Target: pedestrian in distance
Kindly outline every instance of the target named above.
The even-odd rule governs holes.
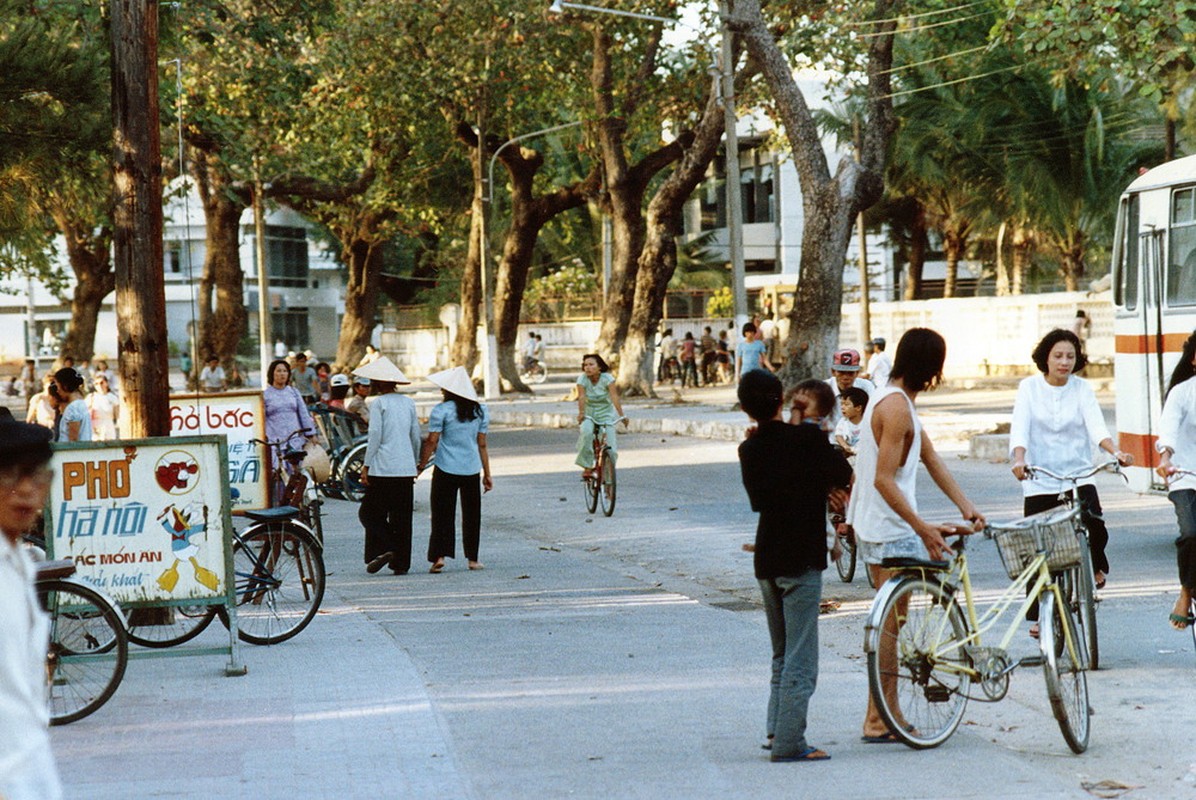
[[[57,430],[57,406],[49,388],[53,381],[53,373],[46,373],[42,379],[42,390],[31,397],[29,403],[25,422],[33,424],[37,424],[47,428],[53,432]]]
[[[208,356],[199,378],[199,386],[201,391],[209,393],[224,392],[227,388],[227,380],[225,371],[221,365],[218,357],[213,354]]]
[[[421,431],[415,404],[411,398],[396,391],[397,385],[411,383],[398,367],[383,355],[366,366],[354,370],[355,375],[369,379],[375,395],[370,407],[371,420],[361,477],[366,490],[358,513],[365,532],[364,558],[367,572],[373,574],[388,566],[395,575],[407,574],[411,565],[413,498],[413,484],[418,474],[417,461],[421,448]]]
[[[983,529],[984,518],[960,488],[923,429],[914,406],[919,395],[940,383],[947,345],[939,333],[925,328],[912,328],[903,335],[898,345],[889,384],[873,393],[863,417],[855,464],[856,476],[846,521],[855,531],[858,554],[871,573],[873,585],[880,588],[892,573],[880,565],[885,558],[898,557],[938,560],[952,553],[944,537],[958,531],[958,526],[934,524],[919,516],[916,498],[916,481],[919,461],[974,531]],[[887,727],[870,695],[861,739],[868,743],[884,743],[900,741]],[[893,636],[882,636],[881,669],[895,675],[897,654],[892,651]],[[889,707],[898,708],[896,680],[886,681],[881,690],[893,696]],[[885,625],[897,625],[897,620],[886,620]]]
[[[120,404],[117,395],[111,390],[108,377],[104,372],[99,372],[94,379],[94,391],[87,395],[86,401],[90,414],[94,441],[109,441],[119,438],[118,428]]]
[[[772,762],[804,762],[830,759],[826,752],[810,745],[806,737],[808,705],[818,679],[818,619],[822,585],[821,573],[826,567],[826,520],[828,492],[848,484],[852,473],[844,457],[833,449],[820,425],[800,423],[829,413],[830,389],[815,381],[823,396],[798,391],[789,425],[782,420],[783,387],[779,379],[765,370],[748,370],[739,382],[738,397],[741,407],[757,425],[754,433],[738,447],[742,479],[753,510],[759,513],[755,543],[744,548],[754,553],[754,569],[761,591],[772,647],[772,669],[766,721],[767,748]]]
[[[859,441],[863,416],[869,401],[869,395],[864,389],[852,386],[842,392],[839,399],[841,417],[834,430],[835,443],[848,458],[853,457]]]
[[[360,420],[360,425],[363,429],[367,427],[369,422],[369,411],[367,401],[371,391],[371,383],[369,379],[356,374],[352,380],[352,391],[345,403],[345,409],[349,412],[355,414]]]
[[[431,531],[428,548],[429,572],[438,573],[443,570],[446,558],[455,558],[456,498],[460,496],[462,516],[462,548],[470,570],[484,569],[479,557],[481,518],[481,495],[493,488],[487,444],[488,418],[486,407],[481,403],[466,370],[461,366],[428,375],[429,381],[441,388],[444,400],[430,411],[427,437],[423,444],[417,469],[422,473],[434,458],[430,500],[431,510]]]
[[[1196,331],[1185,342],[1180,359],[1171,376],[1162,413],[1156,448],[1160,454],[1157,473],[1168,481],[1168,497],[1174,507],[1180,534],[1175,542],[1179,584],[1179,595],[1169,615],[1170,626],[1180,631],[1194,625],[1192,601],[1196,594],[1196,475],[1174,475],[1177,469],[1196,470]]]
[[[349,376],[344,374],[339,373],[331,376],[330,381],[330,398],[328,405],[335,408],[345,410],[345,401],[351,389],[351,384]]]
[[[594,353],[583,356],[582,367],[583,371],[576,381],[578,389],[578,420],[580,427],[575,464],[583,468],[583,480],[592,478],[595,459],[593,444],[594,427],[596,423],[606,425],[606,434],[612,457],[617,458],[617,446],[616,423],[621,419],[626,427],[628,418],[624,415],[619,391],[609,367],[599,354]]]
[[[55,372],[50,390],[60,410],[57,433],[57,442],[84,442],[94,440],[90,411],[84,396],[85,378],[73,367],[64,367]]]
[[[717,341],[713,335],[711,326],[705,326],[699,341],[700,364],[699,369],[702,385],[706,386],[713,385],[715,378],[715,366],[717,362]]]
[[[742,331],[745,340],[737,345],[736,352],[736,363],[735,376],[737,381],[741,380],[743,375],[749,371],[760,370],[775,371],[766,356],[767,347],[765,343],[757,338],[758,329],[754,323],[749,322],[744,324]]]
[[[682,374],[682,388],[698,386],[697,359],[697,342],[691,332],[686,332],[680,345],[679,357]]]
[[[0,796],[8,800],[58,800],[63,794],[52,753],[48,729],[49,714],[46,696],[46,657],[51,623],[37,598],[34,586],[35,567],[28,550],[21,545],[21,536],[32,529],[45,505],[52,478],[49,468],[51,432],[43,426],[9,421],[0,423],[0,732]]]
[[[294,366],[291,372],[291,383],[298,392],[304,403],[312,405],[318,398],[318,390],[315,370],[309,366],[308,356],[303,351],[294,356]]]
[[[870,341],[873,352],[867,363],[867,378],[877,387],[882,387],[887,384],[892,368],[892,362],[886,351],[887,341],[882,337],[876,337]]]
[[[1032,360],[1042,375],[1025,378],[1020,382],[1014,404],[1010,433],[1011,470],[1022,486],[1024,497],[1023,511],[1027,516],[1062,505],[1061,494],[1072,493],[1072,484],[1037,474],[1029,478],[1026,465],[1040,466],[1062,476],[1092,468],[1092,445],[1106,452],[1124,466],[1132,465],[1133,457],[1119,450],[1109,432],[1094,392],[1087,381],[1074,375],[1088,363],[1080,339],[1070,330],[1054,329],[1043,337],[1032,352]],[[1109,537],[1094,479],[1086,478],[1076,488],[1083,521],[1087,527],[1096,587],[1103,589],[1110,567],[1106,552]]]

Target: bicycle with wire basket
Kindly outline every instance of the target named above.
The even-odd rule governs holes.
[[[625,419],[623,416],[611,423],[600,423],[592,417],[586,415],[585,419],[593,424],[592,452],[594,453],[595,461],[589,475],[583,477],[586,507],[589,513],[593,514],[601,503],[603,515],[610,517],[614,512],[617,494],[616,471],[614,453],[607,442],[607,430]]]
[[[250,443],[262,445],[273,452],[270,491],[271,506],[275,508],[291,508],[297,511],[296,517],[312,532],[322,545],[323,539],[321,508],[323,501],[317,489],[319,483],[311,471],[302,465],[307,455],[305,450],[290,448],[290,443],[297,437],[305,436],[305,431],[298,429],[288,436],[275,441],[250,439]]]
[[[1123,476],[1118,461],[1113,460],[1066,475],[1060,475],[1042,467],[1027,464],[1025,469],[1027,478],[1039,475],[1071,484],[1071,488],[1060,492],[1059,499],[1064,508],[1080,510],[1072,517],[1076,535],[1081,540],[1080,561],[1076,566],[1063,572],[1060,577],[1064,600],[1070,606],[1083,631],[1088,653],[1089,670],[1099,669],[1099,639],[1096,613],[1097,609],[1096,582],[1087,528],[1078,501],[1078,482],[1105,470]]]
[[[1082,543],[1074,531],[1079,509],[1061,508],[984,529],[985,536],[993,539],[1012,583],[982,613],[978,612],[966,556],[964,531],[958,530],[952,560],[885,559],[881,566],[897,573],[879,589],[864,630],[870,691],[876,707],[896,738],[914,749],[939,746],[956,731],[969,700],[996,702],[1006,697],[1011,673],[1020,667],[1042,666],[1052,712],[1070,749],[1082,754],[1089,742],[1090,714],[1087,680],[1087,653],[1082,630],[1056,576],[1080,564]],[[1008,651],[1026,611],[1037,602],[1040,616],[1039,654],[1014,660]],[[997,644],[985,644],[987,636],[1013,612]]]

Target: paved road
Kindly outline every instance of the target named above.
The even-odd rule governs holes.
[[[754,530],[729,442],[633,433],[621,440],[619,507],[612,519],[585,515],[570,452],[573,432],[507,428],[491,436],[497,488],[484,505],[483,572],[468,572],[459,558],[442,575],[366,576],[361,566],[361,535],[352,504],[330,502],[327,558],[331,571],[324,612],[296,640],[271,648],[244,648],[249,676],[226,679],[218,657],[134,661],[117,696],[95,716],[53,732],[55,747],[72,797],[651,798],[797,797],[940,798],[1091,797],[1081,783],[1108,780],[1138,787],[1129,798],[1193,797],[1196,755],[1189,743],[1196,665],[1191,637],[1174,634],[1165,624],[1174,574],[1170,510],[1164,499],[1135,497],[1111,482],[1102,488],[1113,538],[1114,570],[1100,610],[1105,669],[1090,678],[1095,718],[1090,752],[1071,756],[1049,712],[1040,674],[1015,673],[1009,699],[997,705],[973,704],[957,736],[934,752],[858,742],[867,683],[860,651],[861,618],[871,592],[860,580],[846,586],[828,572],[824,594],[845,601],[840,611],[822,618],[822,673],[812,709],[810,738],[835,756],[828,764],[770,765],[759,748],[767,686],[767,639],[748,556],[738,550]],[[991,516],[1015,515],[1021,499],[1005,466],[958,459],[951,464],[965,487]],[[1000,568],[989,544],[976,543],[973,560],[982,590],[1000,585]],[[427,481],[417,483],[417,560],[426,540]],[[932,517],[950,518],[949,510],[926,488],[924,506]]]

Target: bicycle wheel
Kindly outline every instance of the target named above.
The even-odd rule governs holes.
[[[345,455],[340,471],[343,498],[355,502],[360,502],[365,492],[365,485],[361,483],[360,476],[361,470],[364,465],[366,446],[364,441],[355,446]]]
[[[869,681],[872,698],[889,728],[903,742],[916,750],[936,747],[950,737],[959,725],[966,707],[971,679],[971,663],[962,646],[969,633],[962,612],[953,597],[943,592],[938,584],[922,577],[909,577],[902,580],[888,596],[878,614],[875,609],[868,623],[878,637],[867,655]]]
[[[1073,573],[1075,578],[1075,586],[1073,610],[1077,622],[1082,631],[1087,650],[1087,669],[1095,670],[1099,668],[1099,648],[1096,612],[1095,579],[1091,554],[1086,534],[1080,541],[1081,562],[1077,573]]]
[[[602,479],[601,483],[600,500],[604,515],[610,517],[614,512],[616,501],[616,472],[614,455],[608,447],[604,447],[601,462]]]
[[[190,641],[204,631],[216,615],[215,606],[172,606],[149,609],[130,609],[127,635],[130,642],[137,645],[150,648],[167,648]],[[145,624],[138,621],[143,611],[152,613],[160,611],[164,614],[160,624]]]
[[[600,477],[598,473],[600,462],[595,465],[593,476],[587,478],[583,478],[583,486],[584,496],[587,512],[592,514],[596,511],[598,504],[598,499],[600,488]]]
[[[854,539],[853,535],[836,533],[841,549],[840,557],[836,560],[836,567],[842,583],[851,583],[855,573],[857,557]]]
[[[290,522],[260,524],[249,530],[235,542],[233,555],[237,602],[237,617],[240,639],[259,645],[277,644],[294,636],[307,626],[318,611],[325,590],[325,569],[319,545],[308,531]],[[229,625],[227,610],[221,605],[218,612],[224,625]]]
[[[51,630],[46,665],[51,725],[61,725],[76,721],[94,712],[110,699],[123,678],[128,658],[128,642],[123,619],[117,607],[93,589],[78,581],[63,579],[37,582],[37,593],[42,606],[51,617]]]
[[[1073,614],[1065,605],[1057,609],[1054,594],[1048,591],[1041,596],[1039,604],[1040,645],[1044,660],[1044,674],[1047,692],[1053,712],[1066,742],[1075,753],[1083,753],[1088,747],[1090,724],[1090,713],[1086,673],[1082,665],[1084,643]]]

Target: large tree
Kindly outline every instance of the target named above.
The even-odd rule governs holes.
[[[759,65],[791,149],[801,188],[804,215],[799,278],[786,348],[788,360],[782,374],[788,384],[805,377],[824,375],[837,342],[841,316],[842,282],[847,246],[857,214],[879,200],[883,191],[883,175],[888,142],[894,127],[891,72],[893,53],[894,16],[901,5],[894,0],[874,0],[865,18],[869,35],[862,64],[866,80],[866,108],[859,159],[843,158],[832,175],[813,115],[795,79],[793,66],[778,43],[777,30],[767,22],[759,0],[735,0],[728,25],[742,37],[745,48]],[[800,3],[774,3],[769,6],[769,14],[801,13]]]

